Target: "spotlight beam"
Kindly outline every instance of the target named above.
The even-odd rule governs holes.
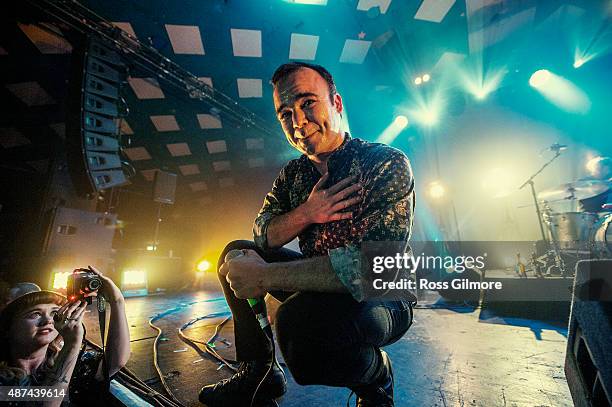
[[[555,105],[566,111],[573,113],[586,114],[590,109],[591,103],[587,95],[579,88],[570,81],[545,69],[535,71],[529,79],[529,83],[533,88],[537,90],[547,99]]]
[[[406,116],[398,115],[394,120],[379,136],[376,141],[380,143],[391,144],[398,136],[408,125],[408,120]]]

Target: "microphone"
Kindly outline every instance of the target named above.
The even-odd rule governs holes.
[[[272,338],[272,332],[269,319],[268,319],[266,307],[265,302],[263,296],[258,298],[248,298],[247,301],[249,305],[254,313],[262,329],[267,335],[270,338]],[[225,262],[238,257],[245,255],[243,251],[234,249],[228,252],[225,257]]]
[[[553,143],[548,149],[548,150],[558,152],[566,149],[569,147],[566,145],[557,143]]]

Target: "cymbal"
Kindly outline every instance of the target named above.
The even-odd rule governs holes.
[[[549,202],[563,200],[584,200],[601,194],[610,189],[611,185],[609,181],[595,180],[586,180],[582,181],[577,181],[560,185],[556,187],[547,189],[542,191],[537,195],[539,200]]]

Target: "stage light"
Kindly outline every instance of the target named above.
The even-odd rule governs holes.
[[[587,47],[589,51],[582,51],[580,46],[575,48],[574,56],[574,60],[573,67],[577,69],[584,65],[584,64],[588,62],[599,55],[599,54],[606,53],[606,47],[602,44],[594,43],[591,47]]]
[[[533,87],[537,88],[545,85],[551,78],[551,72],[545,69],[542,69],[537,71],[532,74],[529,80],[529,84]]]
[[[424,127],[431,127],[438,123],[439,117],[444,104],[441,94],[437,93],[427,101],[423,99],[417,101],[416,106],[408,111],[410,120],[415,122]]]
[[[402,115],[400,115],[395,118],[393,123],[394,125],[395,126],[401,129],[402,129],[406,128],[408,124],[408,120],[406,116]]]
[[[432,126],[437,123],[438,119],[438,113],[431,107],[426,107],[421,109],[418,113],[418,118],[424,125],[428,126]]]
[[[459,74],[461,84],[463,88],[478,100],[484,100],[491,93],[497,89],[507,72],[507,68],[490,69],[485,72],[484,73],[481,64],[471,68],[460,69]]]
[[[121,285],[121,290],[125,297],[142,296],[148,294],[148,284],[147,275],[146,271],[138,269],[129,269],[123,271]]]
[[[474,94],[475,97],[479,100],[484,100],[488,94],[488,92],[483,89],[478,89]]]
[[[149,251],[156,251],[157,248],[156,245],[150,244],[146,246],[146,250]]]
[[[209,270],[211,266],[210,262],[206,260],[202,260],[198,262],[196,268],[199,272],[204,272]]]
[[[422,77],[422,82],[424,82],[424,83],[429,81],[431,77],[430,76],[429,74],[424,74]]]
[[[67,287],[67,280],[69,275],[72,274],[72,271],[65,271],[57,272],[58,271],[54,272],[53,277],[52,288],[56,290],[66,289]]]
[[[417,85],[417,86],[422,84],[422,78],[420,77],[418,77],[414,79],[414,84]]]
[[[446,191],[444,187],[440,182],[437,181],[431,182],[428,187],[428,194],[432,199],[437,200],[442,199],[445,195]]]
[[[584,114],[588,112],[591,106],[591,103],[587,95],[579,88],[570,81],[547,70],[539,70],[532,75],[529,81],[530,85],[540,92],[544,97],[557,106],[568,112]]]
[[[141,286],[147,284],[147,276],[145,271],[141,270],[127,270],[123,272],[123,278],[122,282],[123,286]]]
[[[603,158],[604,157],[599,156],[595,156],[597,157],[590,158],[587,162],[585,166],[586,170],[590,173],[593,173],[595,170],[598,164]]]

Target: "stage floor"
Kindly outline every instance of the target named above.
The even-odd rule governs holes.
[[[414,325],[400,341],[386,348],[394,364],[396,406],[487,406],[541,406],[560,407],[573,405],[563,370],[567,333],[564,322],[550,323],[527,319],[502,317],[484,309],[462,306],[444,306],[439,302],[428,301],[416,308]],[[159,365],[176,397],[186,406],[199,406],[196,395],[203,384],[215,382],[230,375],[229,369],[222,367],[202,350],[198,350],[179,339],[177,329],[191,319],[214,313],[228,312],[228,308],[220,292],[212,284],[209,289],[173,295],[165,294],[127,299],[127,313],[131,331],[132,355],[127,367],[156,390],[162,389],[153,364],[153,343],[157,332],[147,324],[150,318],[161,313],[167,313],[155,323],[163,330],[163,339],[159,347]],[[348,389],[319,386],[298,386],[285,368],[290,381],[288,393],[278,402],[282,407],[325,406],[344,406],[349,393]],[[215,325],[223,318],[200,320],[184,333],[190,336],[205,341],[213,334]],[[231,321],[222,329],[220,339],[224,338],[227,343],[217,342],[217,349],[224,356],[233,357],[233,334]],[[96,312],[88,312],[86,319],[88,338],[96,343],[100,342]]]

